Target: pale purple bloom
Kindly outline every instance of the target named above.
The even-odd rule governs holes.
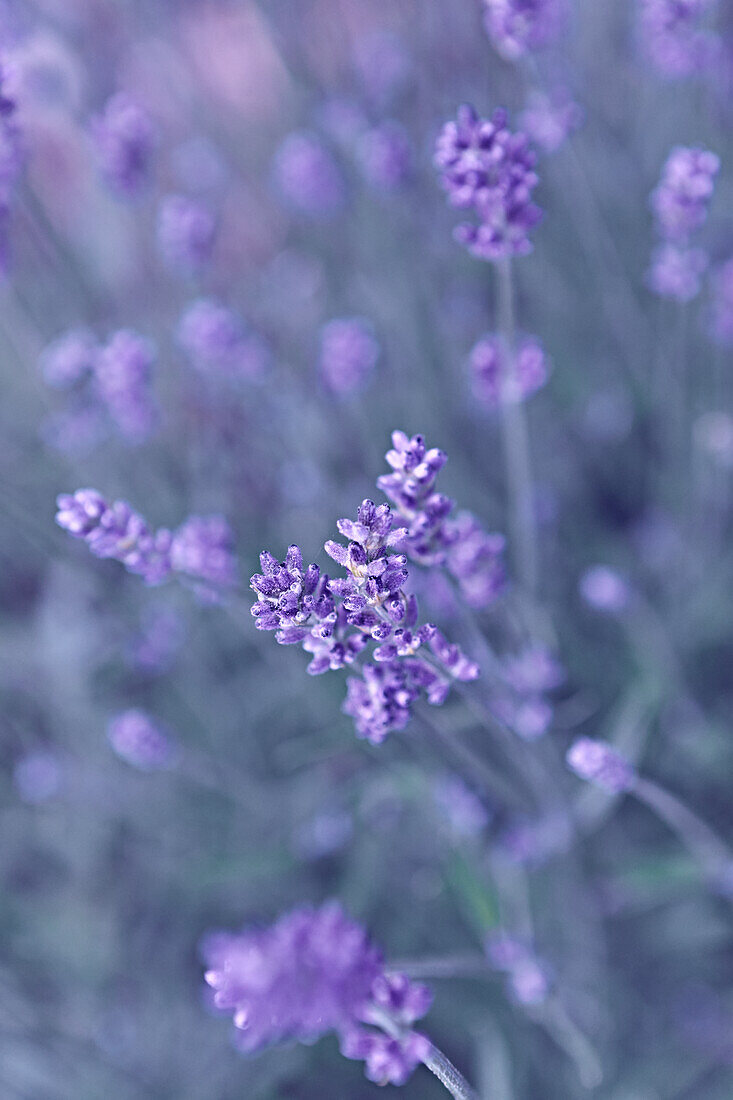
[[[668,240],[685,241],[689,235],[703,225],[707,216],[708,205],[713,193],[715,179],[720,167],[720,158],[714,153],[704,149],[678,146],[671,151],[664,165],[658,186],[652,193],[650,200],[660,235]]]
[[[549,154],[558,150],[564,143],[570,134],[581,126],[584,117],[583,110],[568,95],[564,90],[558,90],[552,95],[536,91],[530,94],[525,108],[519,117],[520,127],[536,145]]]
[[[532,250],[528,233],[541,218],[541,210],[531,202],[531,193],[539,179],[534,170],[536,159],[523,132],[512,133],[507,127],[507,112],[501,108],[494,111],[490,119],[481,119],[469,104],[459,107],[456,120],[446,123],[437,141],[434,161],[451,204],[462,209],[472,209],[478,217],[478,224],[465,223],[457,227],[454,235],[473,255],[486,260],[497,260],[508,256],[525,254]]]
[[[500,932],[490,937],[486,944],[486,950],[489,960],[496,969],[503,971],[507,974],[507,986],[512,999],[520,1004],[530,1006],[542,1003],[549,995],[549,980],[545,969],[528,946],[520,939],[505,932]]]
[[[622,611],[628,606],[630,598],[629,586],[620,573],[606,565],[596,565],[585,571],[580,580],[579,587],[582,597],[589,605],[597,610],[612,613],[618,613]]]
[[[620,793],[628,790],[635,784],[635,770],[628,760],[607,742],[582,737],[571,746],[566,755],[567,764],[577,776],[598,786],[610,793]]]
[[[363,133],[356,141],[356,156],[364,178],[369,185],[378,191],[389,192],[397,190],[404,184],[410,173],[412,157],[412,148],[407,132],[401,124],[393,120],[387,121]]]
[[[701,278],[708,266],[708,255],[703,249],[683,246],[669,242],[664,242],[652,254],[651,265],[646,276],[648,288],[661,297],[685,303],[692,300],[699,294],[701,287]]]
[[[331,217],[343,207],[346,197],[345,181],[340,169],[327,148],[316,134],[305,131],[296,131],[286,137],[277,152],[274,164],[274,172],[276,185],[282,197],[288,205],[298,212],[317,219]]]
[[[721,345],[729,346],[733,345],[733,259],[729,259],[715,271],[712,280],[711,303],[710,332],[714,340]]]
[[[13,784],[20,798],[29,804],[40,804],[54,797],[60,790],[63,780],[63,769],[56,754],[47,750],[38,750],[22,756],[16,763],[13,769]]]
[[[341,1053],[347,1058],[364,1061],[366,1078],[380,1085],[394,1084],[398,1086],[406,1083],[416,1067],[428,1057],[431,1047],[429,1040],[418,1032],[408,1032],[405,1036],[393,1037],[380,1032],[361,1031],[347,1032],[342,1038],[340,1046]]]
[[[513,61],[544,46],[555,38],[561,29],[565,10],[564,0],[484,0],[484,23],[488,34],[497,52],[506,60]]]
[[[156,424],[158,417],[158,410],[151,391],[152,371],[156,356],[155,346],[148,340],[131,330],[123,329],[112,334],[107,343],[98,353],[95,364],[95,374],[97,389],[120,433],[130,442],[137,443],[147,438]]]
[[[109,741],[115,753],[127,763],[143,771],[163,770],[171,766],[176,754],[176,748],[167,730],[143,710],[133,708],[118,714],[110,722],[108,728]]]
[[[267,369],[269,357],[268,350],[262,339],[250,329],[234,311],[211,299],[197,299],[188,306],[178,325],[177,339],[198,371],[231,379],[251,379],[260,377]]]
[[[233,537],[230,526],[223,516],[213,515],[209,516],[192,516],[174,532],[170,551],[172,567],[176,572],[187,574],[223,587],[230,587],[235,584],[237,573]]]
[[[149,179],[156,142],[155,128],[147,112],[126,93],[120,91],[108,100],[101,114],[92,119],[91,131],[101,174],[113,191],[126,198],[137,196]]]
[[[380,351],[373,327],[369,321],[356,317],[335,319],[322,327],[320,337],[320,353],[319,364],[321,376],[329,389],[338,396],[345,396],[362,390],[368,382],[375,368]]]
[[[182,195],[174,194],[165,197],[161,202],[158,211],[156,231],[158,248],[163,259],[172,272],[196,275],[210,260],[214,242],[216,223],[212,212],[201,201]]]
[[[185,635],[185,624],[180,614],[172,608],[164,607],[159,608],[146,604],[142,612],[139,629],[126,645],[125,654],[128,665],[137,671],[150,675],[167,671],[171,666],[183,642]]]
[[[438,808],[448,821],[451,829],[457,837],[475,837],[486,827],[490,819],[490,815],[480,800],[458,776],[447,775],[439,778],[433,785],[433,798]]]
[[[549,369],[547,357],[541,344],[537,338],[530,336],[520,338],[516,348],[514,363],[511,368],[503,341],[498,335],[488,334],[480,339],[473,347],[469,359],[473,395],[480,402],[491,409],[505,403],[522,401],[540,389],[547,380]]]
[[[95,368],[97,349],[97,342],[92,332],[85,328],[74,328],[63,333],[48,345],[41,354],[39,363],[44,379],[48,385],[56,389],[66,389],[91,376]]]
[[[643,48],[651,62],[662,75],[669,78],[683,78],[702,73],[716,63],[721,51],[721,39],[706,26],[706,22],[715,9],[715,0],[639,0],[639,20]]]

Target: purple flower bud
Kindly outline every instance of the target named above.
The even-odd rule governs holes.
[[[275,183],[284,201],[297,212],[316,219],[327,219],[338,213],[345,204],[346,194],[345,182],[338,166],[325,146],[316,135],[306,131],[296,131],[286,137],[277,152],[274,164]]]
[[[555,38],[561,29],[565,12],[564,0],[483,0],[485,9],[484,20],[486,30],[495,49],[505,60],[514,61],[544,46]]]
[[[228,523],[222,516],[191,516],[173,535],[171,547],[171,562],[174,570],[225,587],[232,587],[236,582],[237,572],[232,533]]]
[[[541,92],[532,92],[528,98],[527,105],[519,117],[520,128],[526,132],[529,138],[547,154],[554,153],[563,145],[570,134],[582,125],[584,114],[582,109],[572,100],[564,89],[557,89],[551,96]]]
[[[151,392],[151,376],[156,353],[152,343],[131,330],[122,329],[114,333],[96,357],[95,375],[98,392],[122,435],[132,443],[142,442],[151,432],[157,422],[158,411]]]
[[[714,189],[714,181],[720,167],[720,159],[716,154],[703,149],[678,146],[672,150],[663,168],[659,184],[652,193],[650,201],[660,235],[671,241],[685,241],[690,234],[702,226],[707,216],[707,208]]]
[[[701,276],[708,267],[708,256],[704,250],[697,248],[690,248],[667,242],[656,248],[653,254],[651,265],[646,275],[648,288],[661,297],[681,302],[691,301],[699,294],[701,287]]]
[[[411,172],[412,148],[406,130],[394,120],[389,120],[359,136],[356,146],[356,156],[363,175],[368,185],[378,191],[391,192],[398,190],[405,182]]]
[[[63,389],[71,387],[81,380],[91,375],[95,368],[97,345],[94,335],[90,330],[83,328],[68,330],[47,346],[42,353],[40,359],[40,367],[47,384],[56,389]]]
[[[177,339],[196,369],[204,373],[232,379],[253,379],[261,377],[267,371],[269,356],[267,347],[258,335],[250,330],[238,315],[218,302],[208,299],[198,299],[190,304],[178,324]]]
[[[667,78],[677,79],[699,74],[713,67],[719,59],[722,45],[719,36],[706,29],[704,22],[714,8],[713,0],[640,0],[640,30],[643,47],[649,59],[658,71]]]
[[[546,383],[549,371],[548,362],[541,344],[535,337],[523,337],[518,343],[514,363],[511,369],[503,342],[499,336],[490,334],[481,338],[472,349],[469,360],[472,379],[472,391],[475,398],[487,407],[494,408],[504,403],[516,403],[530,396]]]
[[[580,778],[588,781],[611,793],[619,793],[629,790],[634,784],[636,778],[634,768],[623,756],[608,743],[584,737],[578,740],[571,746],[566,755],[566,761],[571,770]]]
[[[175,759],[176,751],[173,741],[167,731],[147,713],[138,709],[129,709],[115,716],[110,722],[108,728],[108,738],[115,753],[127,763],[143,771],[163,770],[169,767]]]
[[[156,140],[155,128],[148,114],[126,93],[121,92],[112,96],[107,102],[101,114],[92,119],[91,130],[101,174],[112,190],[122,197],[129,198],[137,196],[148,181]]]
[[[319,365],[322,378],[329,389],[338,396],[346,396],[362,390],[369,380],[379,357],[379,347],[372,325],[366,320],[355,317],[334,320],[323,326],[321,333],[320,360]]]
[[[169,195],[162,200],[159,207],[156,227],[158,249],[164,261],[174,273],[197,274],[211,259],[215,233],[215,219],[210,210],[201,202],[182,195]]]
[[[622,611],[628,606],[630,599],[630,593],[628,585],[624,578],[616,570],[604,565],[597,565],[590,568],[582,575],[579,585],[581,596],[589,605],[597,610],[612,613],[618,613]]]

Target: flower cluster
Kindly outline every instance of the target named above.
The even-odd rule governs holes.
[[[446,123],[437,141],[434,161],[451,204],[459,208],[472,210],[478,216],[478,224],[464,223],[455,230],[455,238],[480,259],[495,261],[507,256],[527,254],[531,249],[529,232],[541,218],[541,211],[531,200],[531,193],[539,179],[534,170],[536,159],[523,132],[512,133],[507,127],[507,112],[502,109],[495,110],[490,119],[481,119],[469,104],[459,107],[456,120]]]
[[[521,338],[517,345],[513,372],[509,370],[504,342],[497,334],[488,334],[480,339],[473,347],[469,359],[473,396],[482,404],[493,409],[505,403],[522,401],[540,389],[546,383],[549,371],[547,358],[539,340],[531,336]]]
[[[715,61],[721,46],[719,37],[705,27],[705,20],[714,8],[714,0],[640,0],[640,29],[643,46],[651,62],[662,75],[669,78],[683,78],[701,73]]]
[[[194,367],[202,373],[233,380],[258,378],[266,371],[268,363],[268,351],[262,339],[250,329],[236,313],[214,300],[201,298],[196,300],[189,305],[180,320],[177,331],[178,342],[186,353]]]
[[[590,782],[610,793],[619,793],[629,790],[634,784],[636,778],[634,768],[627,759],[607,742],[582,737],[573,743],[566,755],[566,761],[571,770],[580,778]]]
[[[659,184],[652,193],[650,201],[654,213],[657,230],[663,241],[653,254],[651,266],[647,276],[648,286],[658,295],[683,302],[690,301],[699,293],[701,276],[707,267],[708,259],[705,250],[690,246],[690,237],[706,221],[708,204],[714,189],[714,182],[720,166],[719,158],[714,153],[698,148],[676,147],[671,152],[664,166]]]
[[[379,356],[379,346],[372,325],[364,319],[354,317],[336,319],[323,326],[321,333],[319,367],[324,383],[335,394],[345,396],[363,389],[371,376]]]
[[[175,573],[221,586],[231,586],[236,578],[231,532],[225,520],[220,517],[190,517],[175,533],[163,528],[152,532],[142,516],[133,510],[129,504],[120,500],[110,503],[94,489],[80,489],[72,495],[62,494],[58,496],[56,522],[73,536],[84,540],[94,555],[100,558],[111,558],[122,562],[130,573],[141,575],[147,585],[158,585]]]
[[[484,23],[491,42],[499,54],[507,60],[513,61],[544,46],[556,36],[562,24],[564,9],[563,0],[484,0]]]
[[[466,603],[477,609],[485,608],[497,598],[505,584],[503,557],[505,542],[503,536],[485,532],[477,519],[466,511],[452,517],[454,501],[435,489],[436,478],[448,459],[438,448],[427,448],[423,436],[417,435],[411,438],[401,431],[396,431],[392,437],[393,448],[384,456],[394,472],[379,477],[377,484],[394,505],[402,525],[395,530],[395,546],[418,564],[443,567],[456,579]]]
[[[156,143],[156,131],[148,114],[126,93],[121,92],[111,96],[101,114],[92,120],[91,131],[101,175],[114,193],[126,198],[138,196],[148,179]]]
[[[337,1032],[345,1057],[365,1060],[367,1077],[381,1084],[402,1084],[431,1048],[427,1039],[412,1030],[412,1024],[428,1011],[432,998],[428,988],[409,981],[404,975],[387,973],[380,951],[371,943],[365,930],[345,914],[338,904],[330,903],[317,909],[302,906],[282,916],[270,927],[247,929],[238,934],[216,933],[206,937],[201,950],[207,969],[204,980],[214,991],[214,1007],[233,1016],[239,1047],[249,1054],[289,1038],[308,1043],[330,1032]]]
[[[315,563],[305,567],[299,547],[292,545],[283,564],[266,552],[261,555],[262,573],[253,575],[251,585],[258,598],[251,609],[258,629],[275,631],[279,644],[300,644],[312,657],[307,671],[313,676],[354,665],[369,644],[376,643],[372,655],[376,664],[366,663],[360,667],[361,676],[349,678],[344,712],[353,717],[358,735],[378,744],[392,731],[406,727],[413,704],[423,691],[429,703],[436,705],[444,702],[452,679],[471,680],[478,676],[478,668],[430,624],[417,626],[418,609],[416,597],[402,591],[407,580],[406,556],[391,551],[401,529],[393,530],[394,517],[389,507],[365,500],[358,509],[356,520],[340,519],[337,525],[348,545],[329,540],[325,545],[326,552],[347,574],[334,579],[321,572]]]
[[[171,271],[194,275],[201,271],[210,259],[214,242],[216,224],[213,214],[203,203],[183,195],[174,194],[166,197],[161,201],[158,211],[156,231],[158,248],[162,258]]]

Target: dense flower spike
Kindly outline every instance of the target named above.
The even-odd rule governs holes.
[[[347,577],[330,579],[314,563],[305,569],[299,547],[292,545],[283,564],[266,552],[261,555],[262,574],[253,575],[251,585],[258,597],[252,609],[258,629],[274,630],[279,644],[299,644],[313,656],[307,670],[314,675],[355,664],[359,656],[370,643],[376,643],[372,653],[376,664],[363,664],[360,678],[349,677],[344,712],[353,717],[358,735],[378,744],[392,731],[404,729],[410,719],[412,704],[424,693],[429,703],[439,706],[445,699],[452,679],[467,681],[478,677],[478,667],[428,623],[419,627],[417,599],[403,591],[407,576],[405,555],[392,552],[395,541],[403,538],[402,528],[393,529],[394,518],[389,507],[365,499],[359,507],[356,520],[340,519],[337,525],[340,533],[349,540],[347,545],[330,540],[325,545],[326,553],[346,571]]]
[[[720,38],[706,26],[706,21],[715,8],[714,0],[639,0],[639,20],[643,48],[651,62],[662,75],[668,78],[683,78],[700,74],[713,65],[720,54],[722,44]]]
[[[236,935],[223,933],[208,935],[201,949],[208,968],[204,979],[214,991],[214,1006],[233,1015],[239,1047],[251,1053],[288,1038],[309,1043],[331,1031],[339,1034],[344,1055],[366,1061],[367,1076],[382,1083],[402,1083],[431,1048],[427,1040],[410,1030],[412,1024],[427,1012],[432,998],[428,990],[403,976],[386,973],[381,953],[372,945],[364,929],[346,915],[339,905],[331,903],[316,909],[302,907],[280,917],[270,928],[248,929]]]
[[[326,147],[316,135],[307,131],[296,131],[287,136],[276,154],[274,166],[275,183],[284,201],[295,210],[310,217],[320,219],[330,218],[343,207],[346,197],[345,183],[341,171]]]
[[[173,194],[164,198],[159,206],[156,230],[158,247],[163,260],[174,273],[197,274],[209,261],[213,248],[216,223],[213,215],[206,205],[186,196]]]
[[[539,179],[534,170],[536,157],[529,147],[526,135],[520,132],[512,133],[507,127],[507,112],[502,109],[495,110],[490,119],[481,119],[471,105],[464,105],[459,108],[456,120],[446,123],[437,141],[434,161],[451,204],[462,209],[471,209],[479,218],[478,224],[465,223],[455,230],[456,239],[480,259],[495,261],[508,256],[525,254],[532,250],[528,232],[540,221],[541,211],[531,200],[531,193]]]
[[[496,599],[504,587],[505,576],[502,558],[505,544],[503,536],[485,532],[476,518],[466,512],[451,518],[454,501],[435,490],[435,482],[448,457],[437,448],[428,449],[422,436],[408,437],[405,432],[397,431],[392,436],[393,447],[385,456],[393,472],[378,478],[377,485],[392,502],[405,525],[396,528],[393,534],[394,544],[420,565],[443,565],[459,584],[463,596],[472,607],[485,608]]]
[[[233,379],[254,379],[259,377],[267,370],[268,354],[266,346],[259,336],[250,330],[239,316],[230,309],[211,299],[197,299],[189,305],[180,320],[177,332],[178,341],[196,369],[203,373]]]
[[[108,729],[108,738],[115,753],[127,763],[143,771],[154,771],[168,768],[175,759],[175,746],[166,730],[146,712],[138,709],[129,709],[117,715],[110,721]]]
[[[472,392],[477,400],[488,407],[494,408],[504,403],[522,401],[545,385],[549,371],[547,358],[539,340],[530,336],[520,339],[516,350],[515,369],[509,372],[504,343],[498,335],[488,334],[480,339],[471,350],[469,362],[471,371]]]
[[[157,422],[158,411],[151,392],[152,369],[155,361],[155,349],[151,342],[131,330],[123,329],[112,334],[107,343],[99,352],[95,360],[95,377],[98,391],[121,434],[132,442],[140,442],[148,436]]]
[[[236,572],[229,526],[221,516],[191,517],[174,533],[164,528],[152,532],[143,518],[124,501],[109,503],[95,489],[82,489],[71,495],[62,493],[57,499],[56,523],[75,537],[83,539],[96,557],[115,559],[123,563],[129,572],[141,575],[148,585],[160,584],[176,572],[224,586],[235,584]]]
[[[577,740],[568,751],[566,758],[567,764],[578,777],[588,781],[611,793],[619,793],[629,790],[635,783],[635,772],[632,765],[615,749],[608,743],[584,737]]]
[[[563,0],[484,0],[484,21],[487,32],[497,52],[507,60],[513,61],[544,46],[556,36],[562,25],[564,10]]]
[[[664,165],[659,183],[651,196],[651,203],[660,235],[668,240],[686,241],[690,234],[702,226],[707,216],[707,208],[714,189],[714,181],[720,167],[720,160],[717,155],[704,149],[679,146],[673,149]]]
[[[345,396],[362,390],[368,382],[379,357],[379,346],[372,325],[366,320],[356,317],[332,320],[321,329],[319,366],[322,377],[327,387],[335,394]]]
[[[703,249],[686,247],[666,241],[653,252],[650,267],[646,277],[647,284],[651,290],[659,296],[684,303],[692,300],[699,294],[701,287],[701,278],[708,266],[708,255]]]
[[[112,190],[122,197],[130,198],[138,195],[148,181],[156,140],[155,128],[148,114],[126,93],[121,92],[112,96],[105,105],[103,112],[92,120],[91,130],[101,174]]]

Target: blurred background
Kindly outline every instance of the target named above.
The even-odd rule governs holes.
[[[204,996],[197,945],[208,930],[267,920],[297,904],[335,897],[370,928],[389,958],[432,976],[428,959],[480,958],[491,935],[531,925],[539,992],[521,993],[496,968],[446,967],[425,1027],[490,1100],[599,1096],[611,1100],[728,1100],[733,1093],[733,914],[671,832],[639,804],[586,790],[562,766],[562,753],[579,734],[612,739],[726,839],[732,837],[731,521],[733,280],[732,127],[733,27],[727,5],[688,4],[714,49],[689,66],[659,44],[652,3],[571,1],[555,34],[517,58],[487,35],[481,0],[7,0],[0,4],[3,109],[0,322],[0,1095],[9,1099],[364,1100],[379,1094],[330,1039],[242,1058]],[[479,776],[452,739],[502,769],[490,736],[459,696],[378,747],[359,741],[341,710],[343,677],[307,677],[304,654],[254,630],[246,589],[263,547],[281,558],[292,541],[323,565],[322,543],[374,488],[393,429],[420,433],[450,456],[440,486],[493,531],[509,527],[498,414],[476,389],[470,350],[497,325],[495,270],[462,249],[432,162],[435,138],[463,101],[485,116],[501,104],[538,151],[536,200],[544,212],[530,255],[514,263],[520,329],[540,338],[551,367],[546,385],[525,404],[533,463],[543,641],[560,669],[537,687],[507,675],[526,638],[511,586],[492,608],[470,615],[433,573],[413,578],[425,608],[485,669],[484,692],[515,728],[514,771],[545,761],[553,782],[544,807],[518,806],[496,794],[479,801]],[[150,589],[115,562],[98,561],[54,525],[55,495],[88,486],[128,501],[155,526],[177,526],[191,513],[222,513],[234,527],[242,591],[226,604],[173,584]],[[648,198],[674,145],[701,146],[721,157],[707,221],[695,236],[706,266],[685,303],[650,290],[649,259],[658,242]],[[75,332],[74,352],[129,328],[149,342],[142,425],[101,402],[60,337]],[[107,736],[111,719],[132,708],[146,712],[174,747],[157,761],[130,759]],[[533,742],[516,715],[521,702],[541,707],[541,738]],[[403,1089],[406,1100],[444,1095],[422,1070]],[[567,833],[568,806],[581,826]]]

